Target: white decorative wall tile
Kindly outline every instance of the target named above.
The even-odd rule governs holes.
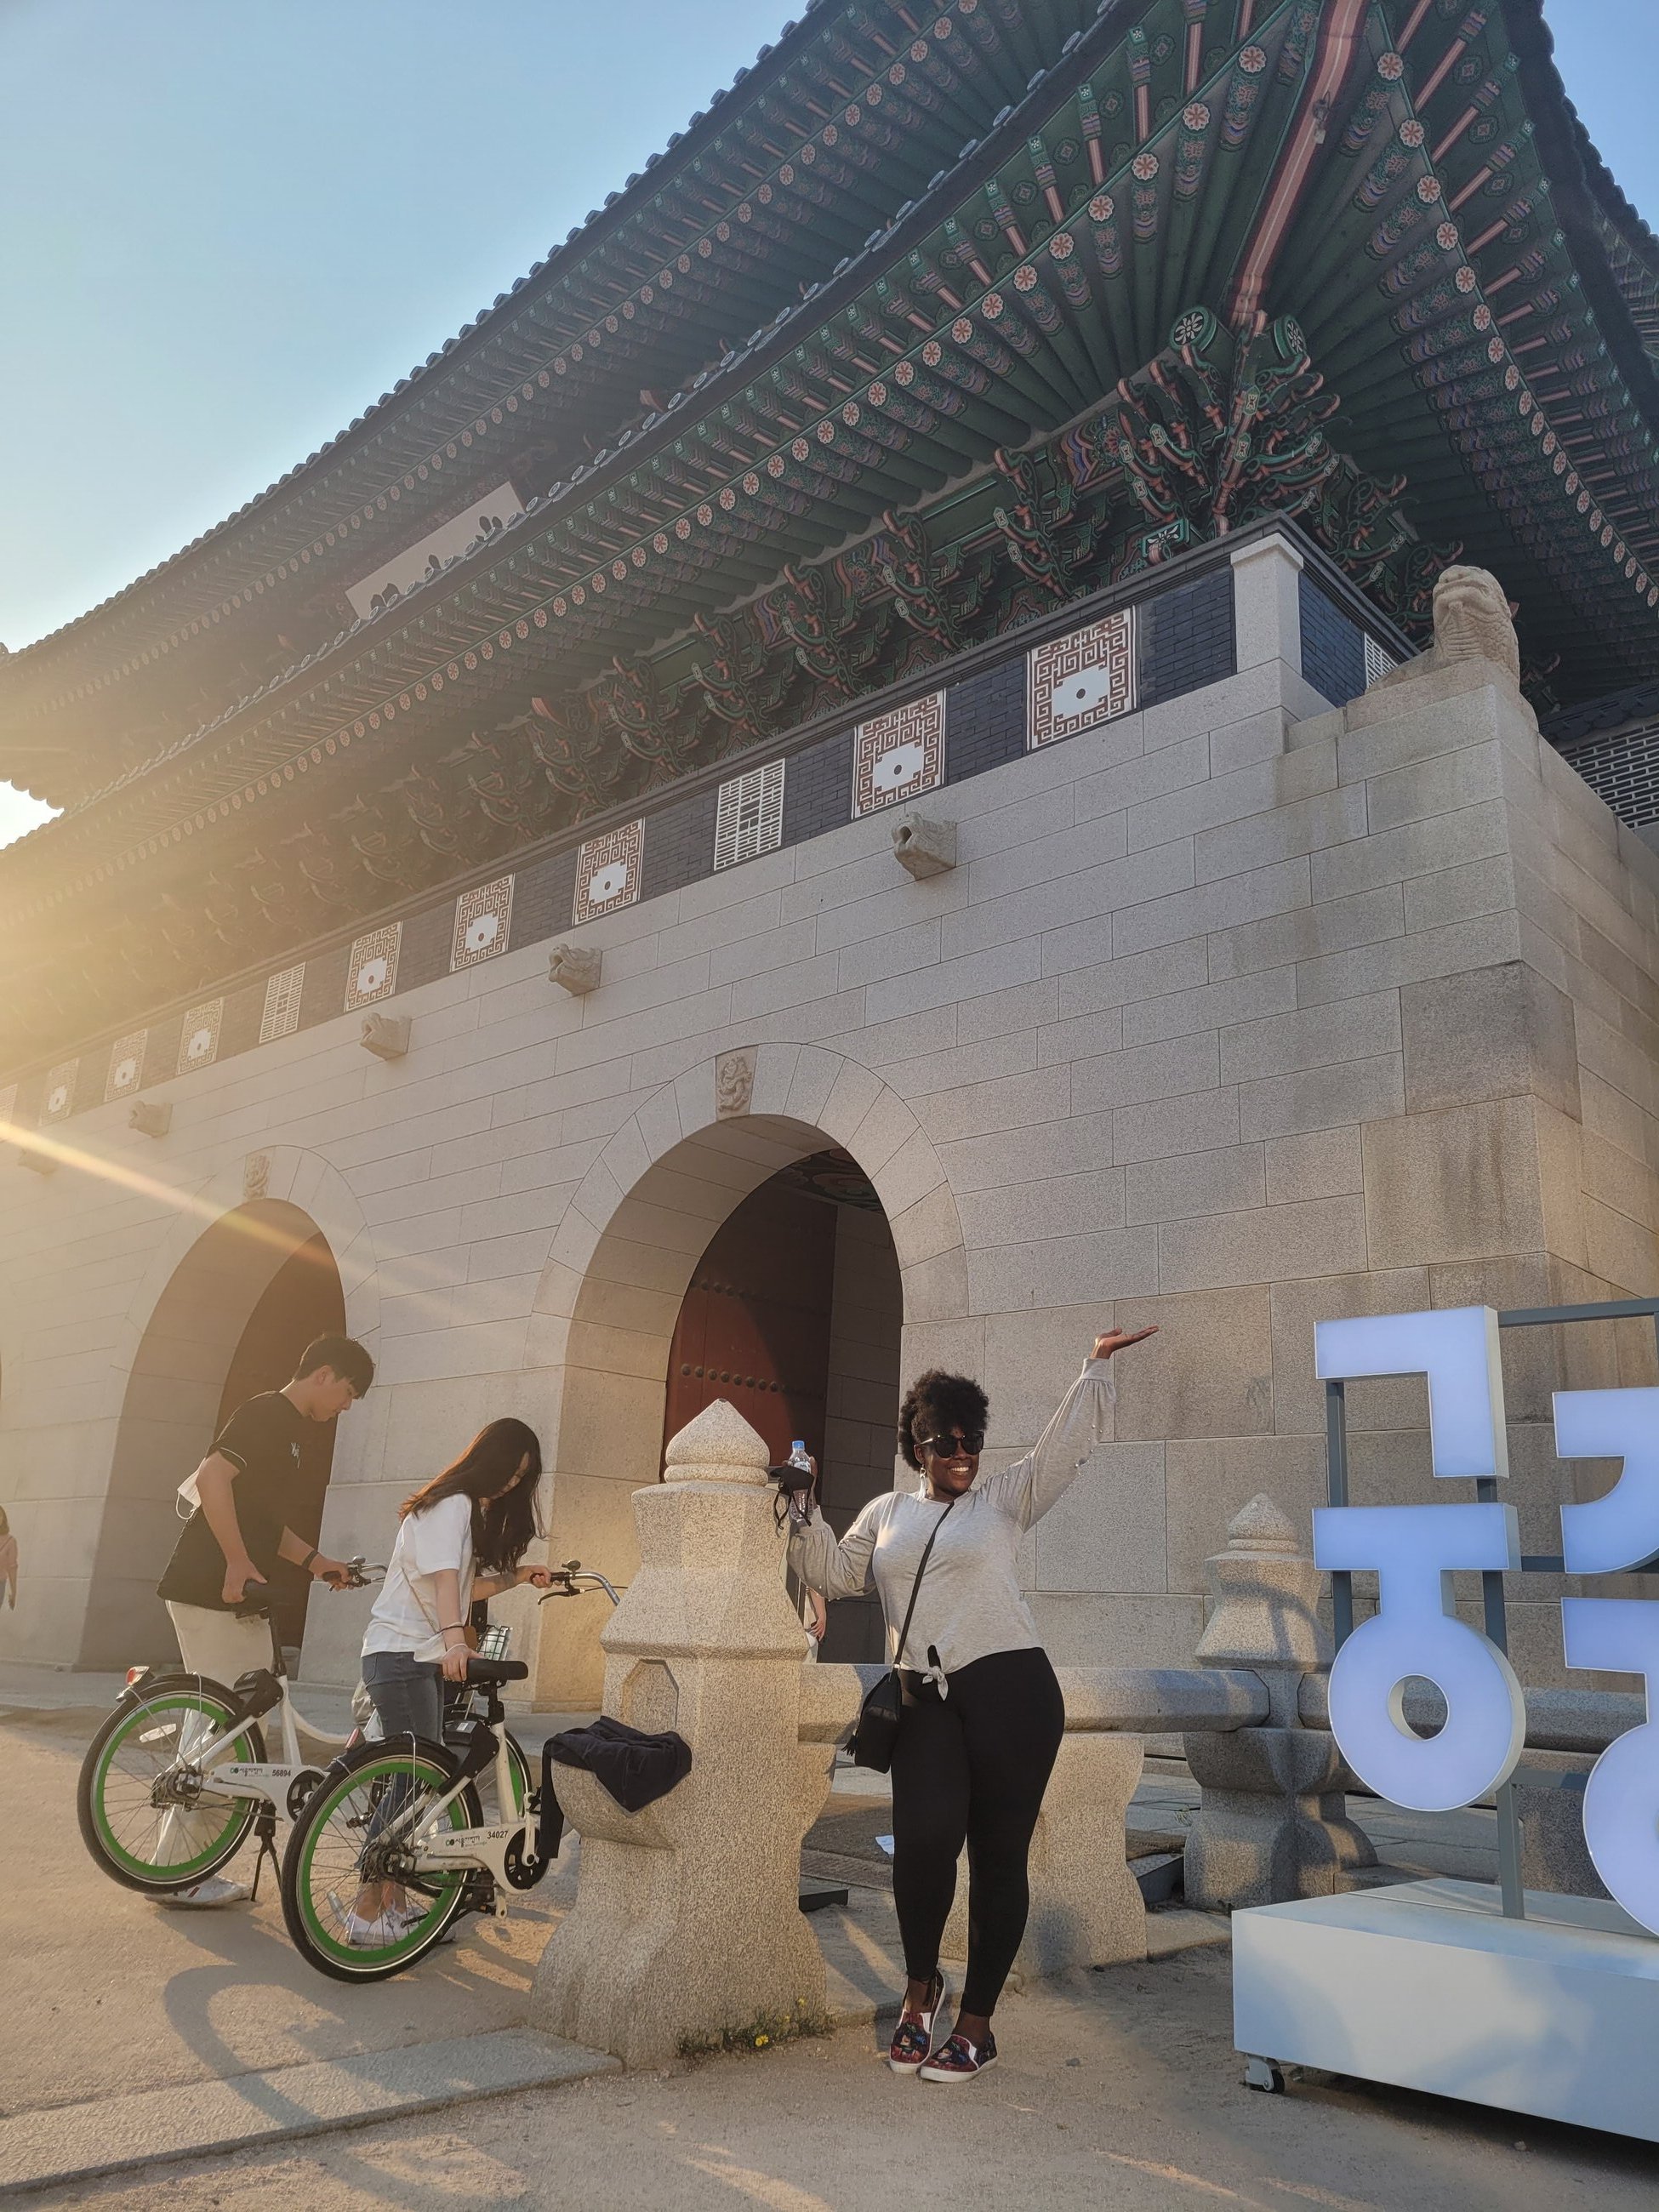
[[[136,1092],[142,1085],[148,1030],[140,1030],[118,1039],[112,1047],[105,1091],[106,1102]]]
[[[579,924],[634,903],[640,896],[643,853],[643,821],[634,821],[582,844],[578,853],[572,921]]]
[[[1365,684],[1368,690],[1401,664],[1367,633],[1364,639]]]
[[[718,871],[778,848],[781,845],[785,764],[781,759],[761,766],[722,784],[719,788],[714,866]]]
[[[264,1044],[296,1031],[300,1019],[306,963],[301,963],[271,976],[268,981],[258,1039]]]
[[[853,814],[855,819],[937,787],[944,779],[945,693],[939,690],[858,726],[854,732]]]
[[[401,940],[401,922],[366,933],[354,943],[349,960],[344,1007],[349,1012],[392,995],[395,989]]]
[[[189,1009],[185,1015],[181,1030],[178,1064],[179,1073],[213,1064],[218,1055],[223,1010],[222,998]]]
[[[506,952],[509,945],[515,877],[510,874],[462,894],[457,902],[451,959],[452,972],[467,968]]]
[[[78,1060],[70,1060],[51,1069],[46,1077],[40,1118],[43,1122],[57,1121],[66,1118],[73,1109],[78,1066]]]
[[[1079,733],[1131,710],[1134,702],[1133,611],[1124,608],[1066,636],[1033,648],[1028,657],[1027,748],[1031,749]]]

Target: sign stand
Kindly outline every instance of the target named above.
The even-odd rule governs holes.
[[[1266,2091],[1283,2090],[1285,2066],[1302,2065],[1659,2142],[1659,2112],[1648,2054],[1659,2045],[1659,1942],[1614,1902],[1522,1890],[1519,1811],[1512,1778],[1497,1790],[1498,1883],[1431,1880],[1251,1909],[1234,1914],[1235,2045],[1247,2056],[1246,2083]],[[1500,1329],[1644,1317],[1659,1331],[1659,1299],[1501,1312]],[[1334,1508],[1349,1505],[1346,1382],[1333,1378],[1326,1382],[1328,1499]],[[1501,1652],[1508,1650],[1504,1572],[1486,1571],[1482,1577],[1486,1636]],[[1355,1628],[1352,1573],[1331,1573],[1334,1642],[1340,1650]],[[1583,1787],[1585,1778],[1520,1765],[1515,1772],[1550,1786]],[[1522,1571],[1563,1573],[1561,1554],[1522,1555]],[[1498,1481],[1476,1477],[1478,1501],[1497,1503]]]

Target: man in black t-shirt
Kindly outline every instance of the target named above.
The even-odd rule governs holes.
[[[279,1557],[337,1588],[343,1584],[346,1565],[306,1544],[288,1527],[287,1516],[307,1422],[331,1422],[363,1395],[374,1380],[374,1360],[362,1345],[343,1335],[320,1337],[307,1348],[295,1376],[281,1391],[254,1396],[234,1412],[193,1477],[198,1500],[157,1589],[173,1621],[185,1668],[229,1687],[244,1673],[270,1663],[270,1629],[265,1620],[239,1620],[234,1608],[270,1579]],[[243,1884],[212,1878],[167,1901],[199,1906],[238,1901],[250,1893]]]

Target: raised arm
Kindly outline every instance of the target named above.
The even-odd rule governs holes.
[[[1108,1437],[1107,1405],[1117,1397],[1109,1364],[1115,1352],[1155,1333],[1155,1325],[1133,1333],[1112,1330],[1098,1337],[1081,1373],[1044,1429],[1032,1451],[1007,1469],[984,1480],[979,1486],[990,1502],[1028,1528],[1049,1510],[1070,1486],[1092,1450]]]
[[[863,1595],[871,1587],[870,1562],[879,1523],[879,1510],[884,1500],[878,1497],[863,1507],[841,1540],[814,1507],[811,1519],[803,1524],[792,1517],[788,1548],[789,1566],[806,1589],[829,1598]]]

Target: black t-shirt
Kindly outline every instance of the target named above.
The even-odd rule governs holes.
[[[278,1559],[277,1548],[295,1498],[305,1419],[281,1392],[251,1398],[233,1414],[212,1447],[236,1469],[233,1496],[245,1548],[262,1577],[269,1582]],[[222,1596],[227,1562],[204,1513],[199,1507],[186,1522],[157,1590],[163,1601],[228,1611]]]

